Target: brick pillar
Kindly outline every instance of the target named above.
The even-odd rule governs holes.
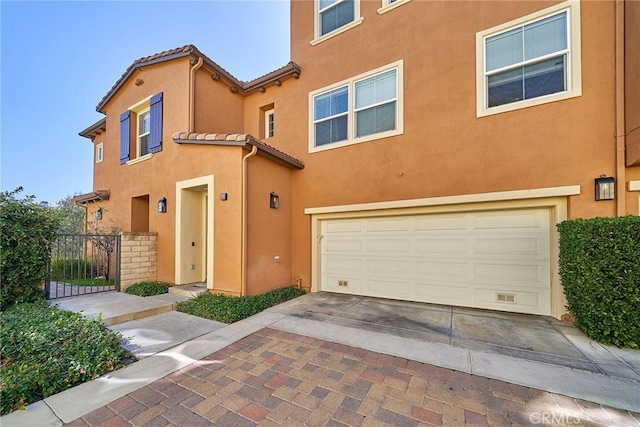
[[[135,283],[142,282],[157,281],[157,233],[131,232],[121,232],[121,291],[125,291],[130,286]]]

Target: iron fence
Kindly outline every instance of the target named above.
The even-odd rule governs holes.
[[[86,294],[120,290],[120,274],[121,236],[113,234],[60,234],[57,238],[52,247],[51,261],[48,267],[48,273],[45,282],[45,290],[47,299],[53,299]]]

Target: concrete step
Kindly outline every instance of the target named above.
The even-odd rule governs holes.
[[[187,298],[179,296],[166,297],[166,296],[143,297],[117,292],[105,292],[107,293],[93,294],[56,300],[52,300],[50,304],[59,306],[62,309],[78,312],[87,317],[100,318],[108,326],[130,321],[168,312],[173,310],[176,303]]]
[[[208,293],[208,291],[205,284],[189,284],[183,285],[173,286],[169,288],[169,294],[180,295],[190,298],[197,297],[195,296],[203,295]]]

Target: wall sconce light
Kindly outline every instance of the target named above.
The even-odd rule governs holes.
[[[274,209],[278,209],[279,207],[279,197],[276,193],[272,192],[270,194],[270,208]]]
[[[220,193],[220,200],[223,201],[227,201],[228,199],[228,193],[224,192]]]
[[[166,213],[167,211],[167,199],[164,197],[158,200],[158,213]]]
[[[603,173],[600,177],[595,179],[595,201],[608,200],[615,200],[615,177],[606,177]]]
[[[102,220],[103,216],[103,208],[99,207],[94,213],[95,220],[99,221]]]

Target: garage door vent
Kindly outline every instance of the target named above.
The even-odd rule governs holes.
[[[514,294],[510,294],[498,293],[497,296],[497,302],[516,303],[516,295]]]
[[[343,287],[347,287],[348,285],[348,281],[346,280],[338,280],[338,286]]]

